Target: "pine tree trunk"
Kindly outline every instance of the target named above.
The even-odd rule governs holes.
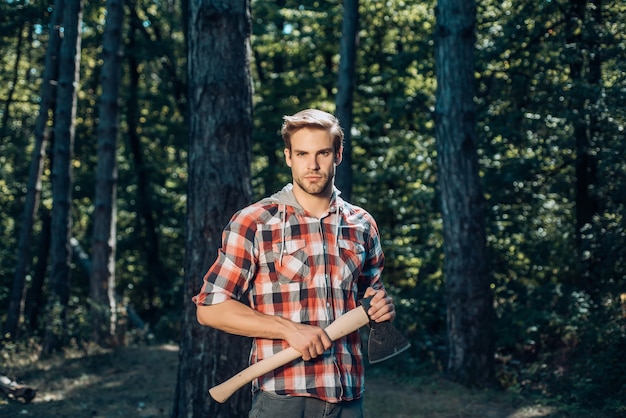
[[[196,319],[196,309],[190,299],[199,291],[203,276],[216,257],[223,229],[234,212],[250,202],[251,195],[250,180],[252,113],[252,87],[250,71],[250,3],[246,0],[213,1],[193,0],[189,3],[188,56],[190,144],[189,155],[189,186],[187,218],[183,327],[173,417],[247,417],[251,402],[249,390],[242,389],[223,405],[211,400],[207,390],[229,378],[246,366],[250,348],[250,340],[200,326]]]
[[[106,342],[115,344],[120,343],[112,340],[115,336],[117,319],[115,292],[116,217],[117,185],[117,141],[119,121],[119,96],[120,78],[123,13],[123,2],[119,0],[108,0],[103,46],[103,63],[101,77],[102,93],[99,116],[97,161],[92,256],[92,271],[90,281],[90,296],[92,300],[92,315],[95,340],[101,344]]]
[[[128,61],[129,87],[127,103],[127,114],[126,119],[128,126],[128,148],[131,152],[134,170],[136,174],[137,190],[136,207],[137,215],[137,229],[146,238],[141,242],[148,261],[148,272],[146,277],[151,283],[145,287],[147,293],[146,298],[150,303],[143,315],[148,322],[153,322],[156,318],[157,310],[153,308],[152,303],[157,298],[158,292],[168,286],[166,271],[161,262],[159,238],[151,204],[153,200],[151,193],[149,171],[143,157],[144,153],[139,133],[140,128],[139,117],[139,77],[139,59],[135,56],[137,43],[136,36],[143,30],[141,20],[134,9],[136,5],[130,4],[130,31],[128,37]]]
[[[36,122],[34,135],[35,141],[31,156],[28,183],[21,220],[18,240],[17,261],[6,320],[3,332],[4,337],[15,338],[24,301],[23,297],[25,293],[25,280],[31,258],[31,246],[33,226],[41,192],[41,182],[48,136],[47,126],[49,119],[49,112],[53,108],[55,97],[55,88],[58,71],[58,58],[60,43],[59,29],[62,21],[63,13],[63,0],[56,0],[51,19],[49,39],[45,59],[43,78],[41,88],[41,104]]]
[[[575,186],[576,244],[579,262],[576,286],[587,291],[597,302],[598,284],[593,274],[594,265],[600,257],[583,237],[594,235],[588,233],[594,222],[593,218],[599,211],[598,195],[593,191],[598,187],[597,170],[597,156],[599,127],[598,106],[602,89],[602,55],[598,30],[602,23],[602,2],[598,0],[591,1],[583,0],[570,1],[567,17],[568,44],[575,46],[575,53],[571,54],[569,68],[573,86],[571,122],[574,129],[573,135],[575,140],[575,164],[576,182]],[[597,91],[597,97],[587,94],[576,93],[584,90],[590,92]]]
[[[51,216],[49,210],[42,208],[40,217],[42,225],[41,232],[38,237],[39,241],[37,245],[37,253],[36,255],[37,261],[33,269],[33,278],[26,294],[24,313],[25,321],[29,331],[37,331],[44,306],[45,302],[44,291],[44,284],[47,273],[47,268],[50,250],[51,234]]]
[[[352,189],[352,154],[351,131],[353,116],[353,93],[355,82],[355,67],[357,43],[359,20],[359,0],[343,0],[343,15],[342,32],[338,81],[338,90],[336,100],[336,116],[339,120],[344,132],[344,143],[343,160],[337,169],[336,185],[342,193],[342,197],[347,201],[351,201]]]
[[[71,271],[70,266],[72,257],[70,243],[72,221],[71,216],[72,194],[72,160],[74,143],[77,90],[79,75],[81,44],[82,0],[66,0],[63,16],[63,38],[61,45],[59,64],[59,80],[57,94],[57,110],[55,116],[55,137],[53,149],[52,191],[53,201],[52,217],[50,291],[48,306],[47,326],[41,354],[47,355],[61,348],[65,334],[66,313],[69,296]]]
[[[16,91],[19,85],[19,69],[21,61],[23,44],[25,39],[28,39],[24,35],[24,30],[26,25],[26,21],[20,21],[17,31],[18,40],[15,50],[15,59],[11,78],[10,82],[6,83],[8,86],[8,92],[6,100],[4,100],[4,108],[2,111],[2,119],[0,125],[1,129],[0,134],[0,138],[4,138],[7,134],[9,125],[8,122],[11,117],[11,108],[13,104]]]
[[[474,86],[475,2],[471,0],[440,0],[436,12],[437,23],[435,55],[437,67],[436,122],[438,174],[441,197],[444,238],[444,273],[446,284],[449,349],[447,371],[451,378],[468,386],[484,386],[491,383],[493,372],[494,340],[493,323],[494,315],[487,256],[484,217],[484,203],[479,176],[475,125]]]

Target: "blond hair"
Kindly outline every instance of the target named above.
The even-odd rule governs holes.
[[[305,109],[291,116],[283,116],[284,122],[281,129],[281,134],[286,148],[291,150],[291,136],[297,131],[303,128],[319,129],[327,131],[332,137],[335,154],[338,154],[343,145],[343,141],[344,135],[338,120],[334,115],[317,109]]]

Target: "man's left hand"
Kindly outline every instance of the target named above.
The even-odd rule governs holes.
[[[395,319],[396,315],[395,309],[392,298],[388,296],[384,290],[375,290],[369,286],[365,292],[364,297],[372,296],[368,313],[369,318],[375,322],[392,321]]]

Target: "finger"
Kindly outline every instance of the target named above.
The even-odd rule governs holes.
[[[369,302],[370,308],[368,311],[368,314],[372,320],[378,310],[385,305],[384,298],[385,292],[381,290],[377,291],[371,288],[367,288],[372,291],[370,292],[366,291],[366,296],[368,293],[372,296]]]
[[[374,291],[373,295],[370,301],[370,306],[376,310],[383,308],[387,303],[386,298],[386,294],[384,290],[377,290],[375,291]]]
[[[393,313],[395,309],[391,298],[386,296],[372,303],[372,308],[369,312],[370,318],[378,322],[385,320],[392,319]],[[381,291],[380,293],[385,293]]]
[[[372,307],[368,313],[370,319],[379,322],[382,317],[387,313],[386,308],[384,305],[381,309],[381,307],[377,306],[372,306]]]
[[[364,297],[374,296],[376,293],[376,292],[372,287],[368,287],[365,292],[364,295]]]
[[[325,350],[321,342],[317,343],[311,347],[311,357],[314,358],[315,358],[323,354]]]
[[[376,316],[377,317],[373,319],[377,322],[389,321],[393,321],[395,319],[396,315],[395,307],[389,298],[389,303],[387,304],[377,312]]]
[[[376,305],[382,305],[386,303],[385,298],[386,300],[386,295],[385,291],[381,290],[377,290],[374,295],[372,299],[372,303]]]

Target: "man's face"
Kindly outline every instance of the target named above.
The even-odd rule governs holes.
[[[302,128],[294,133],[291,138],[291,150],[285,149],[285,157],[287,165],[291,168],[294,186],[309,194],[326,197],[331,195],[336,166],[341,160],[341,152],[336,156],[331,136],[327,131],[319,129]]]

